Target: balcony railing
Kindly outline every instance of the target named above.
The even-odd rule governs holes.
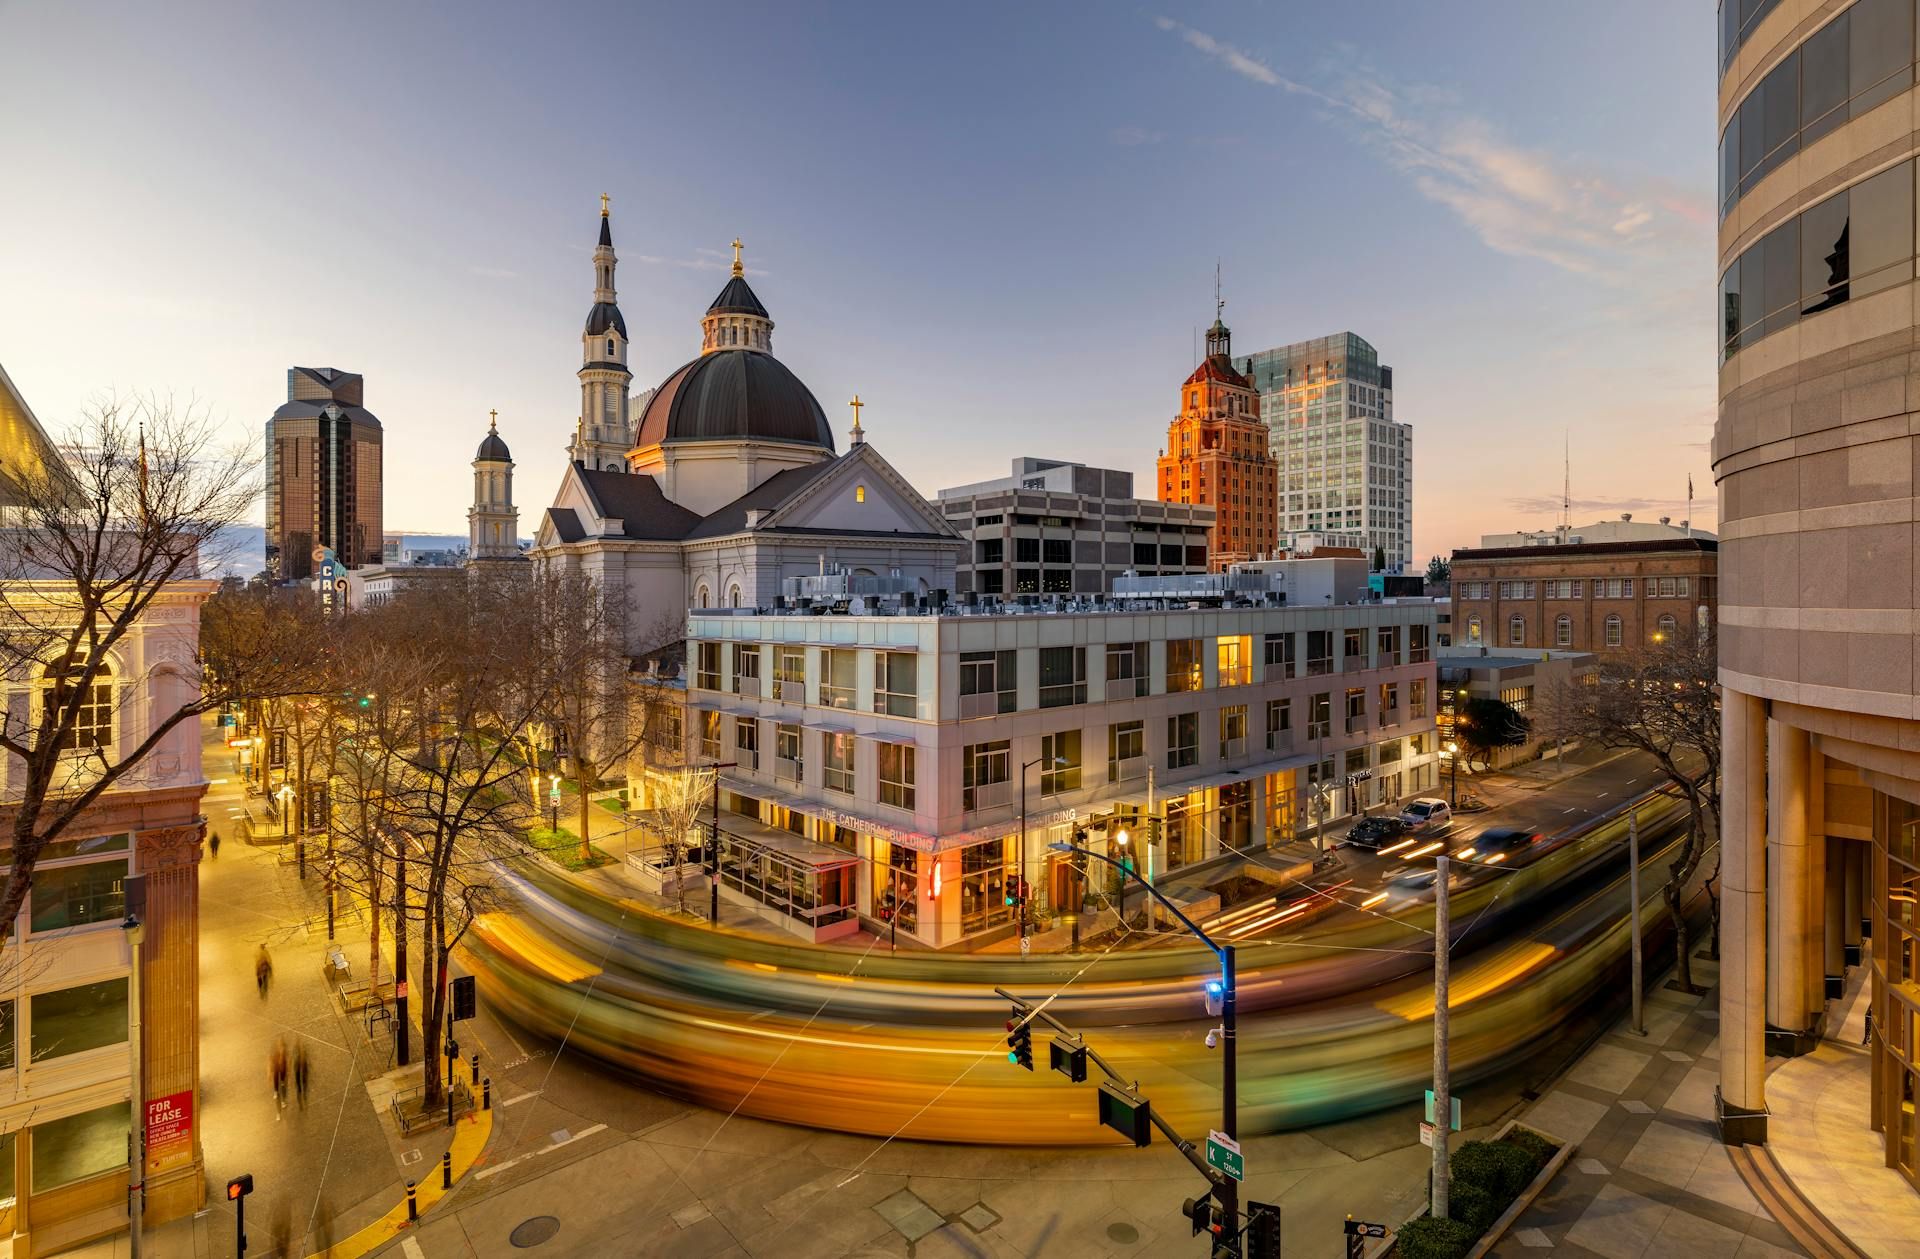
[[[1292,751],[1294,746],[1294,738],[1291,731],[1277,731],[1266,734],[1266,747],[1269,752],[1282,753],[1288,753]]]
[[[1109,781],[1114,783],[1129,781],[1145,777],[1147,770],[1147,758],[1143,755],[1109,760]]]
[[[1244,756],[1246,749],[1246,740],[1243,736],[1229,739],[1222,739],[1220,747],[1221,759],[1229,761],[1236,760]]]
[[[1059,684],[1040,687],[1038,693],[1038,706],[1042,708],[1079,705],[1086,702],[1087,689],[1085,682]]]
[[[805,700],[805,684],[803,680],[779,680],[776,685],[776,692],[779,702],[803,704]]]
[[[1276,662],[1263,665],[1263,681],[1268,682],[1282,681],[1291,679],[1293,675],[1293,670],[1291,665],[1285,662]]]
[[[963,720],[1014,711],[1014,692],[986,692],[960,695],[960,715]]]
[[[776,781],[793,784],[801,784],[804,778],[804,763],[797,759],[777,757],[775,761],[775,775]]]
[[[1221,666],[1218,671],[1218,685],[1222,687],[1250,685],[1252,678],[1252,666],[1248,664]]]
[[[910,717],[915,715],[917,699],[914,694],[891,692],[876,692],[873,701],[873,712],[891,716]]]
[[[1366,715],[1354,715],[1346,717],[1345,726],[1345,731],[1349,734],[1361,733],[1366,731],[1368,727]]]
[[[1400,721],[1400,710],[1396,708],[1389,708],[1381,714],[1380,721],[1381,727],[1397,726]]]
[[[854,689],[823,685],[820,689],[820,704],[827,707],[853,709],[856,705],[856,694]]]
[[[1012,784],[1006,780],[1001,782],[985,783],[963,788],[963,811],[974,812],[1002,807],[1011,802]]]
[[[1306,672],[1307,676],[1316,676],[1332,674],[1332,657],[1322,657],[1320,658],[1308,658]]]
[[[733,679],[733,694],[749,697],[759,697],[761,693],[760,679],[757,675],[745,676],[736,674]]]

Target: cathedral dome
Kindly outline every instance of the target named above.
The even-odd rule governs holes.
[[[674,372],[657,389],[638,423],[637,446],[686,441],[759,440],[815,445],[833,451],[834,439],[823,410],[811,391],[784,365],[769,354],[747,349],[726,349],[705,353]]]
[[[489,433],[479,446],[474,461],[486,461],[513,462],[510,452],[505,442],[501,439],[496,431],[490,429]]]
[[[584,330],[588,336],[598,336],[604,334],[610,327],[616,330],[622,338],[627,338],[627,331],[624,319],[617,305],[610,301],[600,301],[591,306]]]
[[[742,275],[736,273],[729,280],[709,307],[708,313],[741,313],[765,318],[769,317],[767,311]]]

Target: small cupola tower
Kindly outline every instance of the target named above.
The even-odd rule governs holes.
[[[771,354],[771,332],[774,324],[768,313],[744,278],[744,269],[741,257],[742,243],[737,237],[732,243],[734,254],[731,276],[701,321],[703,335],[701,351],[703,355],[725,350],[742,349]]]
[[[616,258],[610,232],[610,199],[602,193],[599,238],[593,254],[595,280],[594,299],[582,334],[581,405],[575,436],[568,450],[570,461],[590,469],[627,471],[625,455],[633,446],[628,390],[633,376],[627,365],[628,334],[616,300],[615,279]]]
[[[517,538],[518,514],[513,502],[512,482],[514,463],[507,445],[497,432],[497,411],[491,411],[488,433],[479,446],[472,464],[474,471],[474,498],[469,513],[469,561],[523,561]]]

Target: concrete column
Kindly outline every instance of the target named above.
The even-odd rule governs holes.
[[[204,1204],[204,1177],[198,1085],[198,929],[199,907],[197,868],[201,851],[201,826],[194,824],[139,832],[136,837],[138,867],[146,877],[147,916],[141,980],[144,1094],[150,1106],[165,1103],[184,1120],[171,1125],[170,1139],[157,1138],[147,1151],[145,1178],[146,1221],[151,1225],[191,1214]]]
[[[1766,952],[1765,716],[1759,699],[1733,690],[1722,690],[1723,787],[1722,940],[1720,971],[1720,1080],[1716,1090],[1716,1117],[1722,1141],[1728,1144],[1764,1143],[1766,1135],[1765,1072]]]
[[[1807,763],[1806,826],[1809,856],[1809,881],[1807,902],[1807,963],[1805,969],[1804,1008],[1813,1013],[1815,1031],[1823,1035],[1827,1016],[1823,933],[1827,839],[1825,833],[1825,759],[1817,740],[1810,738]]]
[[[1808,975],[1811,968],[1810,855],[1807,834],[1809,740],[1805,731],[1771,718],[1766,722],[1768,799],[1767,804],[1767,1048],[1770,1053],[1793,1056],[1810,1051],[1817,1038],[1809,1032]]]
[[[1866,845],[1855,841],[1844,846],[1844,959],[1847,967],[1861,964],[1863,934],[1865,854]]]
[[[1826,995],[1830,999],[1843,995],[1846,963],[1844,951],[1845,883],[1844,869],[1846,850],[1853,845],[1848,841],[1835,838],[1826,842],[1823,932],[1823,965]]]

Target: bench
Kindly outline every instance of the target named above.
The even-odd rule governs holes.
[[[323,967],[323,975],[331,982],[343,982],[351,978],[351,966],[343,951],[337,947],[327,950]]]

